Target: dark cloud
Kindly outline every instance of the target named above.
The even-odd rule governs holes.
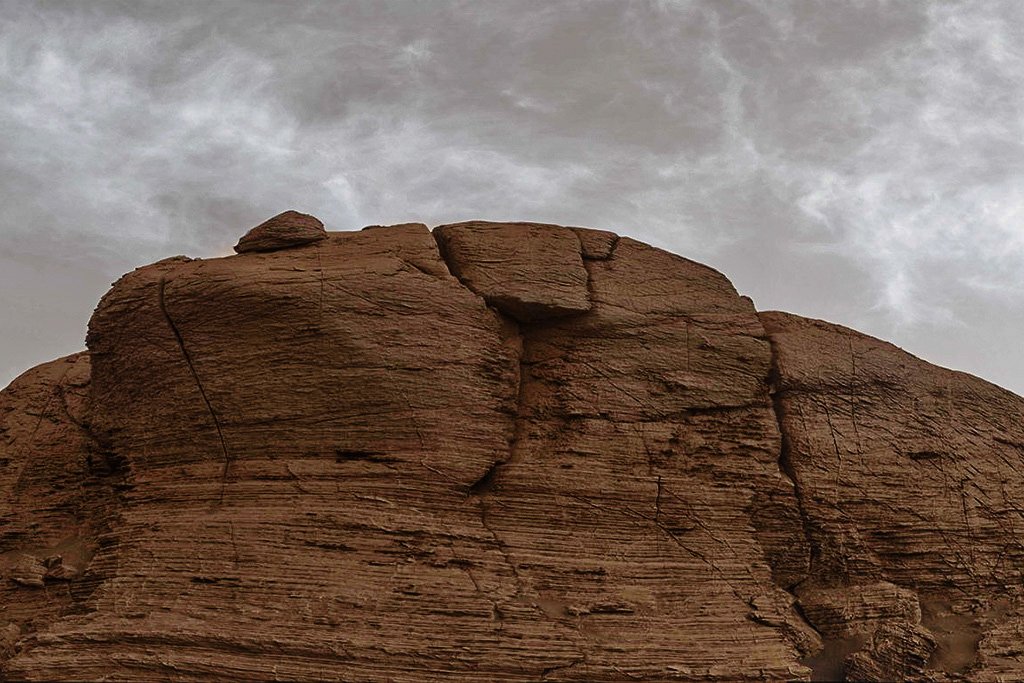
[[[313,212],[335,230],[408,220],[438,223],[469,218],[538,220],[615,229],[721,268],[763,308],[781,308],[862,328],[937,362],[977,373],[1024,392],[1024,363],[1015,347],[1024,330],[1024,189],[1022,6],[1012,1],[919,3],[745,0],[407,2],[76,2],[0,0],[0,140],[0,195],[4,208],[0,234],[0,384],[30,365],[79,348],[88,314],[111,280],[136,265],[174,254],[223,255],[246,228],[287,207]]]

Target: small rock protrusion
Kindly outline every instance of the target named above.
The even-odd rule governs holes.
[[[15,651],[16,642],[22,637],[22,630],[20,626],[13,622],[8,622],[4,627],[0,628],[0,661],[12,655]]]
[[[68,562],[61,554],[55,554],[46,558],[43,563],[46,568],[45,578],[49,579],[68,580],[74,579],[81,574],[81,570],[76,564]]]
[[[327,235],[323,223],[314,216],[289,210],[275,216],[253,228],[242,237],[234,248],[237,253],[272,251],[305,245],[325,239]]]
[[[44,577],[47,572],[47,568],[37,557],[27,554],[23,554],[15,563],[10,572],[10,579],[22,586],[40,588],[44,586]]]

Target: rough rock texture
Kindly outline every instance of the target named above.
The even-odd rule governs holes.
[[[893,347],[837,326],[783,314],[761,314],[717,271],[609,232],[533,224],[470,222],[430,230],[418,223],[329,234],[305,245],[270,234],[269,249],[216,260],[169,259],[128,274],[103,298],[90,324],[87,352],[30,370],[0,394],[0,572],[0,668],[9,680],[629,680],[1015,680],[1024,675],[1020,589],[1024,535],[1024,400],[974,378],[928,365]]]
[[[1024,676],[1023,647],[1006,647],[1005,630],[1021,630],[1020,610],[1024,561],[1024,400],[978,378],[930,365],[886,343],[842,327],[782,313],[760,315],[775,349],[775,400],[785,437],[782,461],[796,483],[812,553],[809,577],[797,590],[803,610],[825,638],[826,647],[855,635],[870,637],[882,624],[908,632],[923,627],[935,642],[919,638],[914,648],[933,667],[975,680],[994,679],[1007,671],[1016,672],[1006,680]],[[881,664],[882,679],[907,677],[911,672]],[[873,669],[858,662],[855,677],[866,678]]]
[[[0,516],[0,661],[10,655],[23,634],[41,630],[63,615],[79,613],[99,583],[111,577],[108,564],[92,559],[97,551],[113,542],[109,529],[116,520],[117,501],[123,482],[112,454],[102,452],[88,432],[89,354],[81,353],[42,365],[19,376],[0,396]]]
[[[275,216],[253,228],[239,240],[234,249],[238,253],[271,251],[304,245],[326,239],[327,234],[321,221],[313,216],[289,210]]]
[[[453,274],[488,303],[523,323],[587,312],[591,307],[587,286],[588,275],[584,265],[580,239],[575,232],[554,226],[528,223],[499,224],[477,221],[441,226],[435,229],[434,234]]]

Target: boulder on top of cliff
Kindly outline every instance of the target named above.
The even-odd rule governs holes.
[[[576,315],[590,310],[588,291],[588,275],[584,266],[580,238],[572,231],[559,226],[531,223],[495,223],[483,221],[471,221],[436,227],[434,234],[449,263],[449,268],[468,288],[485,299],[490,305],[522,322]]]
[[[274,251],[287,248],[305,245],[325,239],[327,235],[323,223],[318,219],[311,215],[289,210],[275,216],[253,228],[242,237],[233,249],[238,253]]]

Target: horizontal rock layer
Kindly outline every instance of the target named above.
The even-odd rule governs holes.
[[[786,438],[783,459],[796,484],[812,553],[809,579],[796,589],[804,610],[826,638],[825,644],[855,636],[871,637],[882,624],[905,634],[925,629],[925,636],[909,638],[914,653],[899,661],[890,653],[873,669],[858,656],[852,678],[864,678],[877,669],[882,680],[905,678],[918,671],[904,668],[907,661],[919,659],[922,672],[936,669],[976,680],[997,679],[1007,669],[1024,675],[1024,659],[1019,652],[1007,658],[1000,638],[990,642],[986,635],[1021,628],[1019,609],[1024,566],[1024,406],[1023,399],[975,377],[930,365],[888,344],[846,328],[782,313],[760,314],[775,350],[776,375],[775,400]]]
[[[835,679],[1004,680],[1024,675],[1021,605],[1023,400],[979,380],[928,365],[894,347],[837,326],[779,313],[760,313],[717,271],[609,232],[526,223],[469,222],[429,230],[419,223],[369,229],[222,259],[170,259],[129,273],[103,298],[89,326],[88,352],[30,370],[0,394],[1,569],[0,664],[7,679],[204,680],[722,680]]]

